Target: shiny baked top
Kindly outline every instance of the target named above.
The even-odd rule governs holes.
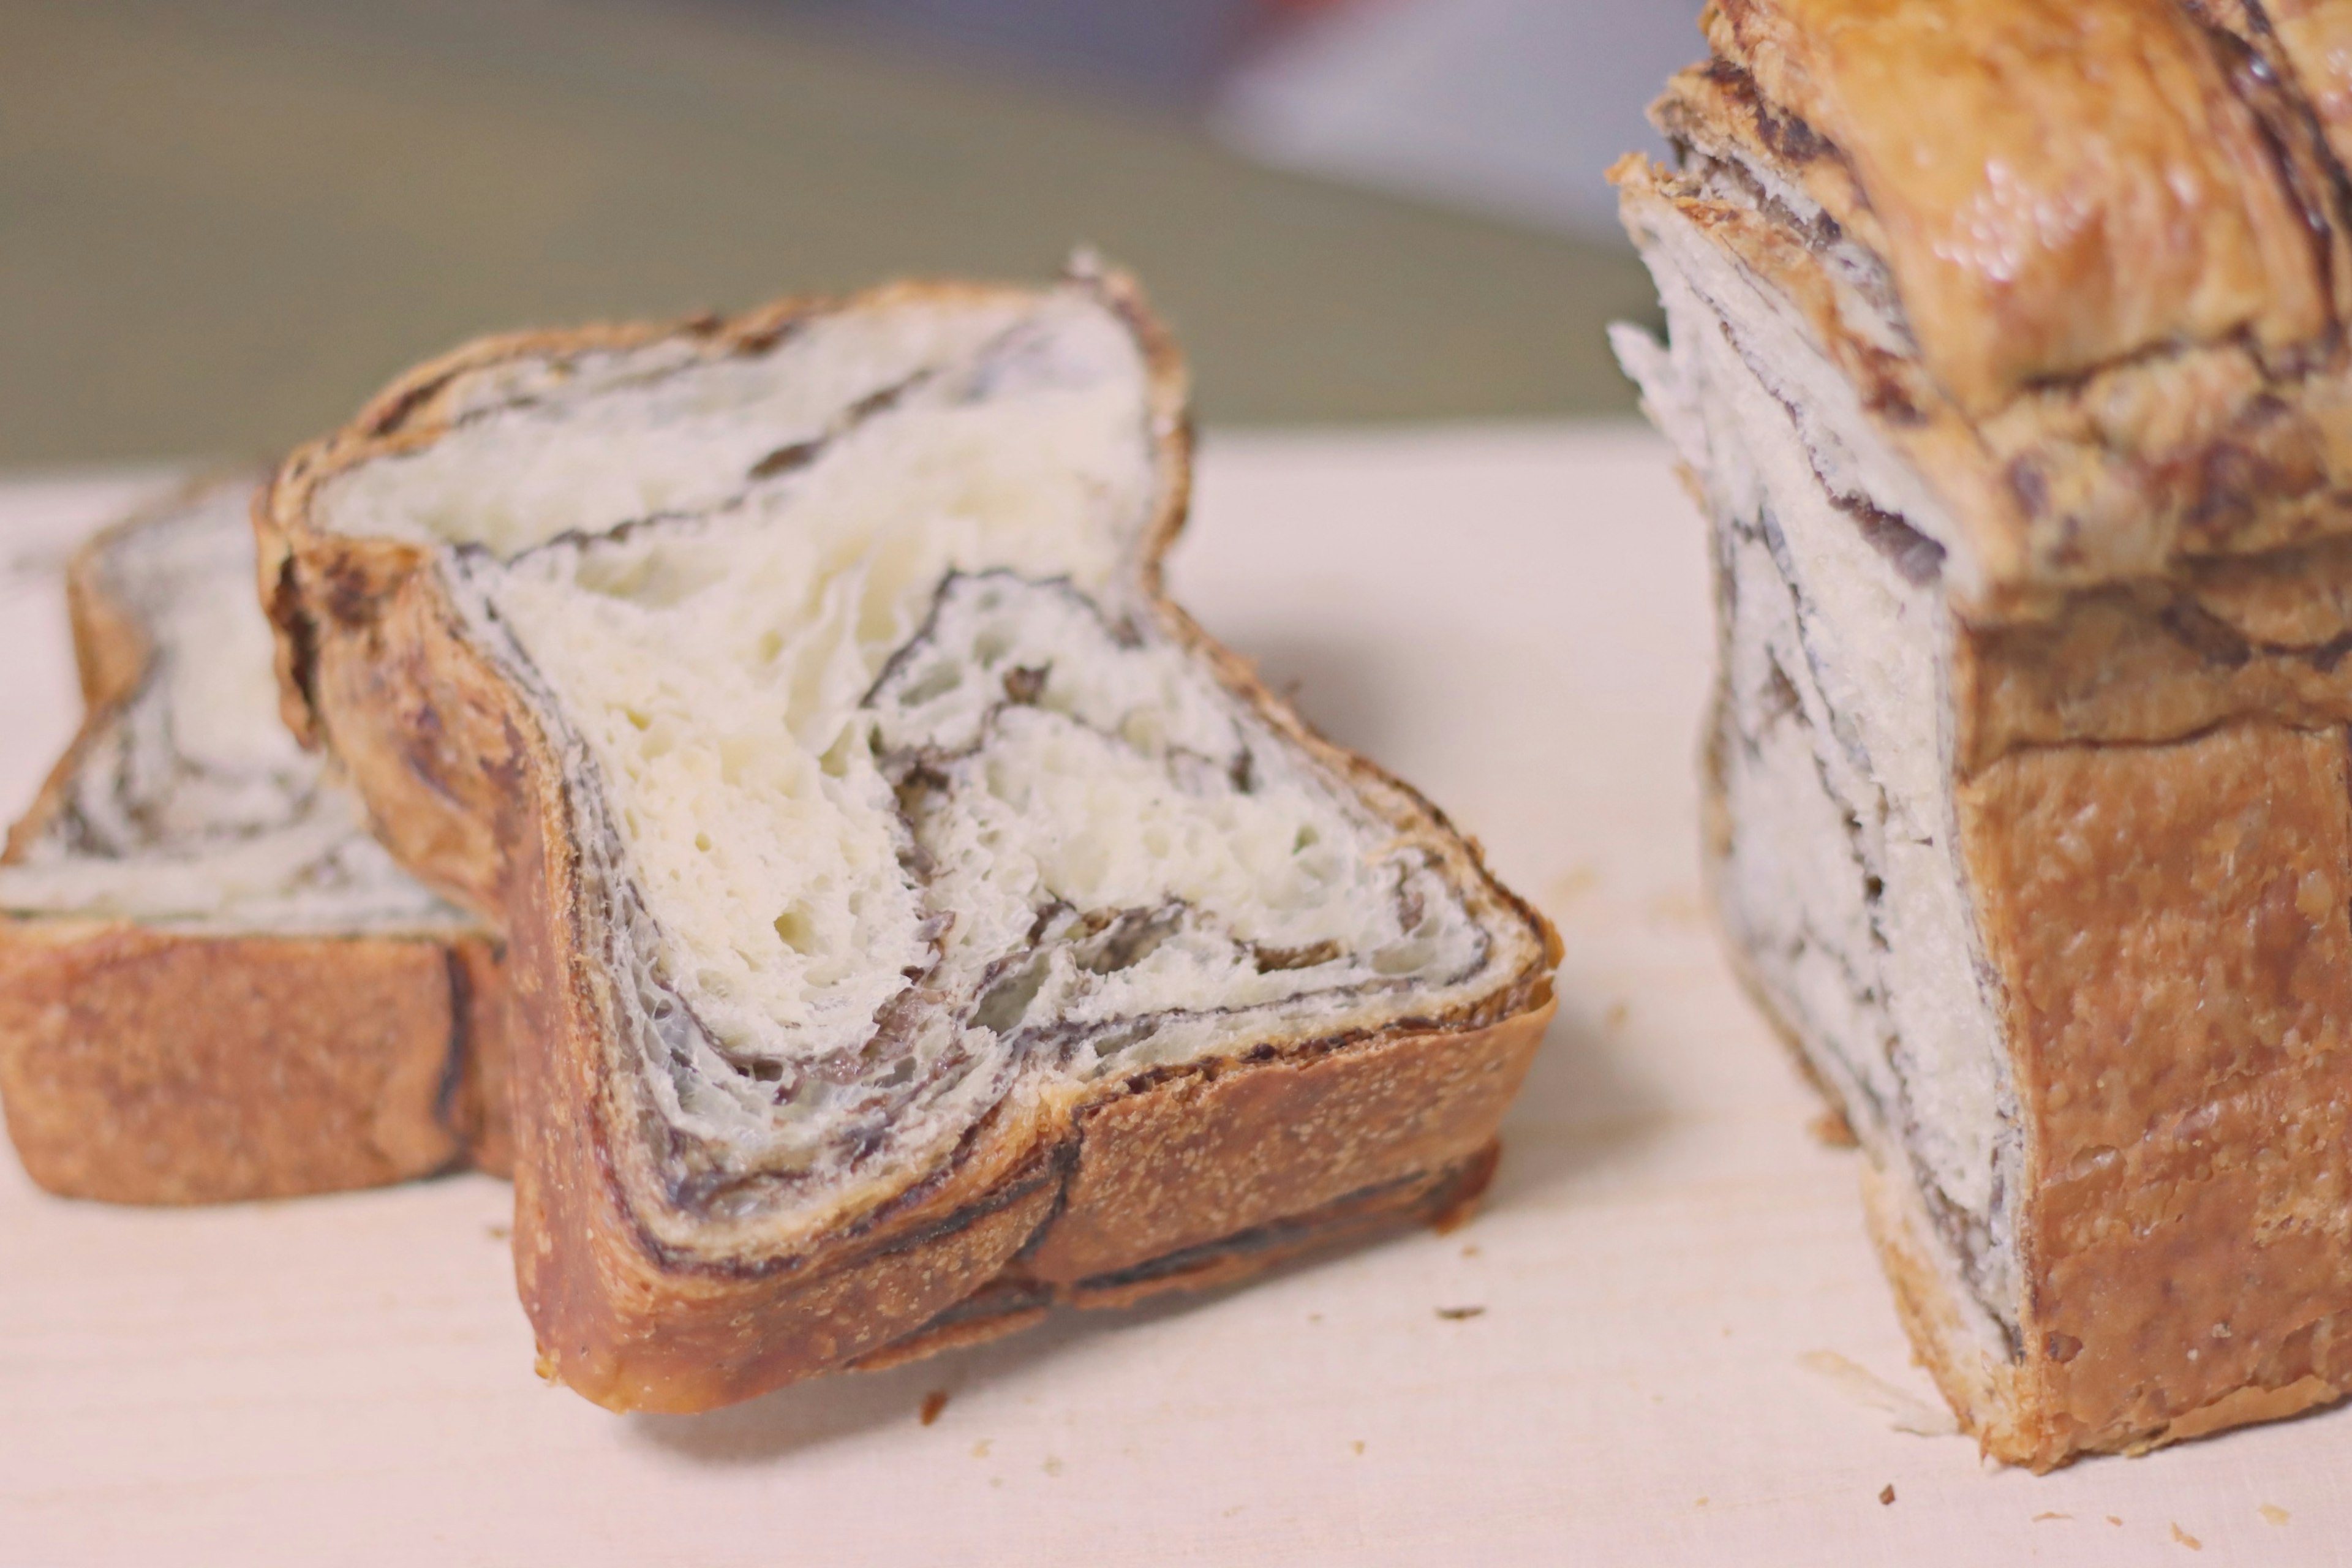
[[[1844,165],[1830,213],[1883,257],[1923,363],[1962,408],[1983,415],[2029,387],[2166,345],[2243,339],[2265,353],[2290,353],[2329,333],[2341,307],[2331,296],[2332,200],[2311,126],[2335,149],[2352,143],[2352,0],[2288,0],[2264,10],[2235,2],[2191,9],[2179,0],[1715,0],[1704,21],[1718,60],[1746,72],[1767,108]]]

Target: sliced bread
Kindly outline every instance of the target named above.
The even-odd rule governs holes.
[[[404,873],[367,834],[360,804],[279,722],[268,627],[252,594],[251,473],[204,482],[157,511],[108,530],[69,563],[68,589],[88,719],[0,857],[0,1098],[18,1155],[36,1183],[62,1194],[132,1203],[193,1203],[305,1194],[382,1184],[442,1169],[466,1157],[498,1169],[506,1163],[498,949],[478,923]]]
[[[1160,559],[1185,516],[1189,441],[1181,363],[1125,279],[1088,273],[1045,290],[911,285],[673,327],[598,329],[481,342],[404,378],[350,426],[289,458],[262,504],[262,588],[277,624],[289,720],[340,755],[395,853],[507,934],[516,985],[517,1272],[546,1373],[612,1408],[705,1409],[851,1362],[893,1360],[1031,1321],[1045,1305],[1230,1279],[1318,1237],[1459,1206],[1485,1179],[1497,1123],[1549,1018],[1554,937],[1431,805],[1370,765],[1322,741],[1161,595]]]

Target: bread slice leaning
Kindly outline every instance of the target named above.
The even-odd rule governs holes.
[[[404,874],[367,835],[360,805],[279,722],[268,627],[250,591],[254,551],[247,507],[260,477],[250,473],[211,480],[92,540],[69,563],[67,585],[88,718],[0,857],[0,1100],[23,1165],[39,1185],[64,1195],[158,1205],[282,1196],[384,1184],[469,1159],[499,1170],[507,1163],[499,952],[478,924]]]
[[[257,513],[290,719],[341,755],[396,855],[506,931],[517,992],[517,1271],[545,1372],[609,1407],[700,1410],[853,1362],[894,1360],[1032,1321],[1043,1307],[1232,1278],[1311,1240],[1467,1201],[1550,1012],[1554,937],[1431,805],[1369,764],[1319,740],[1162,595],[1159,561],[1184,518],[1190,447],[1180,359],[1124,279],[1087,275],[1043,290],[916,284],[668,328],[621,327],[486,341],[409,375],[348,427],[289,458]]]

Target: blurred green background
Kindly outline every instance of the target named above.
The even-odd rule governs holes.
[[[792,7],[621,0],[248,0],[58,4],[0,0],[0,465],[270,451],[332,425],[403,366],[487,329],[745,305],[779,293],[843,289],[902,272],[1040,278],[1081,241],[1137,269],[1189,347],[1206,421],[1296,424],[1619,413],[1632,406],[1601,338],[1606,321],[1654,310],[1646,281],[1622,245],[1496,221],[1268,169],[1225,149],[1166,98],[889,45]]]

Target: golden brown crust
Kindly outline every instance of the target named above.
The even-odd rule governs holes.
[[[1784,303],[1804,334],[1854,388],[1870,431],[1928,482],[1954,532],[1940,542],[1960,552],[1947,584],[1958,605],[1978,621],[2046,617],[2064,591],[2166,573],[2208,558],[2276,551],[2351,531],[2352,382],[2317,373],[2290,377],[2237,342],[2151,353],[2028,392],[1981,421],[1968,418],[1914,359],[1855,323],[1849,296],[1814,245],[1752,204],[1710,190],[1703,178],[1629,158],[1613,170],[1629,230],[1647,248],[1668,223],[1687,224]]]
[[[1215,1290],[1244,1282],[1280,1265],[1415,1224],[1449,1230],[1471,1212],[1493,1178],[1501,1146],[1490,1142],[1460,1164],[1342,1196],[1316,1211],[1151,1259],[1119,1272],[1057,1286],[1033,1277],[1024,1258],[917,1331],[849,1363],[856,1372],[877,1373],[971,1344],[982,1344],[1044,1321],[1048,1305],[1114,1310],[1171,1290]]]
[[[1322,1207],[1372,1184],[1380,1173],[1433,1172],[1458,1165],[1486,1142],[1517,1089],[1556,1007],[1549,999],[1490,1028],[1459,1034],[1403,1034],[1326,1056],[1185,1074],[1162,1088],[1103,1102],[1082,1113],[1061,1211],[1024,1253],[1024,1270],[1034,1279],[1063,1285],[1129,1269],[1150,1259],[1242,1234],[1274,1217]]]
[[[2344,733],[2243,721],[2174,745],[2035,749],[2002,760],[1961,791],[1961,826],[1986,947],[2003,984],[2018,1091],[2028,1119],[2030,1201],[2019,1212],[2028,1279],[2021,1364],[2053,1451],[2130,1448],[2167,1440],[2170,1424],[2253,1389],[2352,1383],[2352,1340],[2337,1347],[2336,1324],[2352,1316],[2352,776]]]
[[[469,1132],[495,1149],[488,1107],[465,1105],[462,1068],[481,1021],[450,984],[453,965],[493,972],[482,944],[371,939],[191,936],[127,924],[45,921],[0,923],[0,1098],[19,1157],[37,1184],[63,1195],[138,1204],[190,1204],[295,1195],[380,1184],[443,1170],[462,1157]]]
[[[459,1141],[467,1164],[493,1176],[512,1177],[514,1148],[510,1090],[512,1076],[509,984],[502,944],[486,936],[442,943],[448,955],[452,1027],[462,1032],[458,1078],[446,1103],[445,1119]]]
[[[2009,1016],[2002,1026],[2028,1137],[2027,1191],[2014,1203],[2027,1295],[2014,1358],[1969,1307],[1909,1183],[1865,1156],[1864,1182],[1873,1232],[1909,1335],[1952,1406],[1990,1455],[2044,1470],[2088,1452],[2138,1452],[2332,1402],[2352,1389],[2352,1223],[2342,1196],[2352,1184],[2352,1058],[2343,1022],[2352,1011],[2352,771],[2344,728],[2239,718],[2188,734],[2099,744],[2011,745],[1961,784],[1958,827],[1983,937]],[[1800,1044],[1735,940],[1733,963],[1785,1039]]]
[[[1749,70],[1769,99],[1825,138],[1853,170],[1927,364],[1965,410],[1983,415],[2034,381],[2079,373],[2161,344],[2214,342],[2243,330],[2273,349],[2310,340],[2328,328],[2331,314],[2319,248],[2254,110],[2234,92],[2211,37],[2170,0],[1997,0],[1889,5],[1881,0],[1717,0],[1708,30],[1719,54]]]
[[[1663,210],[1695,225],[1785,300],[1816,346],[1853,383],[1874,436],[1919,470],[1949,516],[1958,597],[1979,617],[2034,614],[2030,590],[2154,574],[2196,557],[2277,550],[2352,529],[2352,363],[2336,323],[2352,311],[2344,170],[2298,90],[2287,30],[2232,5],[2155,0],[1864,5],[1857,0],[1730,0],[1711,14],[1718,58],[1675,78],[1654,115],[1700,163],[1680,174],[1632,159],[1618,168],[1628,223],[1646,245]],[[2049,219],[2052,243],[2009,251],[2021,211]],[[1975,104],[1975,118],[1917,109],[1948,92]],[[2302,19],[2323,30],[2345,25],[2334,5]],[[1801,195],[1793,211],[1769,183]]]
[[[2257,8],[2239,0],[2228,8],[2237,14],[2228,18],[2232,29],[2259,37],[2265,30],[2275,37],[2279,49],[2339,163],[2352,163],[2352,6],[2340,0],[2263,0]]]
[[[1557,937],[1534,911],[1497,888],[1496,897],[1543,940],[1542,957],[1468,1015],[1399,1026],[1361,1040],[1301,1043],[1260,1062],[1225,1063],[1003,1106],[968,1137],[948,1167],[908,1189],[871,1187],[801,1234],[738,1258],[688,1258],[655,1240],[641,1209],[665,1190],[646,1136],[625,1115],[604,1066],[616,1005],[591,941],[559,760],[521,699],[468,643],[425,552],[404,545],[322,534],[310,526],[310,498],[338,471],[437,438],[457,375],[514,357],[648,341],[667,329],[603,328],[476,344],[397,384],[350,428],[293,456],[257,507],[264,596],[278,626],[290,720],[333,747],[368,799],[382,837],[414,870],[497,921],[509,936],[514,994],[518,1279],[547,1373],[611,1407],[700,1410],[899,1345],[997,1278],[1034,1241],[1023,1277],[1059,1289],[1130,1262],[1300,1215],[1345,1194],[1425,1177],[1486,1143],[1547,1019]],[[1165,491],[1137,564],[1156,595],[1160,555],[1183,522],[1189,439],[1182,365],[1128,279],[1112,275],[1087,279],[1129,323],[1146,353]],[[1238,661],[1162,600],[1166,626],[1285,733],[1431,837],[1469,875],[1484,879],[1475,853],[1401,784],[1312,733]],[[822,301],[788,301],[740,318],[678,328],[711,353],[757,352]],[[1222,1148],[1212,1163],[1186,1148],[1178,1124],[1196,1103],[1247,1117],[1260,1142],[1299,1140],[1288,1152]],[[1448,1097],[1380,1128],[1412,1092]],[[932,286],[900,285],[856,303],[920,297]],[[1141,1251],[1119,1239],[1129,1225],[1154,1225]],[[1134,1183],[1147,1173],[1165,1183],[1147,1202]]]
[[[1945,1396],[1988,1454],[2044,1471],[2086,1453],[2136,1453],[2336,1401],[2352,1389],[2352,1225],[2341,1195],[2352,1182],[2352,1067],[2342,1024],[2352,989],[2352,776],[2343,735],[2242,722],[2169,745],[2032,749],[2007,757],[1963,792],[1962,835],[2004,994],[2020,1098],[2028,1116],[2029,1190],[2018,1205],[2027,1298],[2015,1355],[1989,1341],[1990,1326],[1969,1321],[1905,1175],[1863,1162],[1870,1226],[1908,1332]]]
[[[2167,576],[2138,578],[2067,596],[2056,611],[2022,621],[1957,626],[1951,669],[1958,768],[1974,774],[2015,750],[2057,744],[2129,744],[2184,740],[2233,719],[2260,717],[2312,730],[2352,721],[2352,541],[2328,541],[2272,554],[2190,563]]]
[[[1000,1301],[987,1287],[968,1300],[975,1309],[969,1316],[947,1315],[898,1341],[844,1363],[844,1371],[883,1372],[948,1352],[986,1343],[1042,1323],[1051,1310],[1025,1293],[1014,1291]]]
[[[1056,1285],[1031,1275],[1024,1256],[982,1288],[916,1331],[850,1363],[855,1370],[877,1371],[1003,1336],[1043,1321],[1049,1303],[1096,1310],[1123,1308],[1171,1290],[1201,1291],[1236,1285],[1287,1262],[1418,1224],[1446,1231],[1465,1218],[1488,1186],[1499,1158],[1499,1144],[1491,1142],[1457,1164],[1344,1196],[1314,1211],[1132,1265],[1122,1271]]]
[[[1490,1141],[1456,1165],[1413,1173],[1300,1214],[1287,1215],[1212,1242],[1182,1249],[1117,1271],[1050,1285],[1055,1301],[1087,1310],[1114,1310],[1130,1306],[1170,1289],[1202,1291],[1238,1284],[1285,1262],[1417,1224],[1444,1234],[1466,1222],[1489,1185],[1501,1156],[1499,1142]]]

